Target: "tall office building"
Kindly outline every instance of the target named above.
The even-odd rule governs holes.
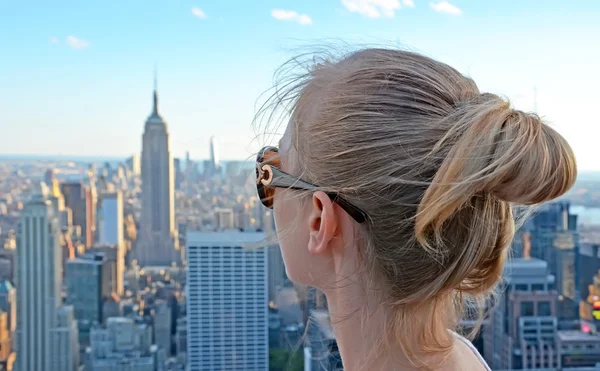
[[[172,311],[167,302],[163,300],[159,300],[155,303],[153,329],[154,329],[154,337],[156,345],[163,349],[167,357],[170,357],[171,353],[172,317]]]
[[[124,243],[123,199],[121,190],[113,193],[106,193],[102,195],[102,200],[100,205],[98,242],[102,244],[120,245]]]
[[[94,189],[84,185],[80,182],[67,182],[60,185],[60,190],[64,198],[64,202],[65,206],[71,209],[73,225],[80,226],[83,236],[83,241],[86,247],[91,247],[94,241],[96,209],[95,200],[95,191]]]
[[[578,318],[579,301],[582,299],[578,283],[580,279],[579,254],[579,233],[577,227],[577,216],[570,213],[570,204],[566,202],[553,202],[542,206],[536,210],[534,214],[516,236],[513,250],[518,254],[524,252],[519,257],[526,253],[535,258],[541,259],[547,262],[550,274],[554,275],[556,282],[557,293],[565,298],[559,303],[558,312],[559,319],[568,320],[574,320]]]
[[[87,250],[87,252],[93,255],[101,254],[104,255],[105,263],[109,265],[110,276],[109,280],[111,293],[115,293],[120,296],[124,293],[125,258],[125,248],[123,244],[119,245],[106,245],[98,244]]]
[[[504,271],[503,293],[488,322],[483,329],[484,345],[484,357],[492,369],[509,370],[536,369],[554,369],[557,365],[558,350],[556,346],[557,326],[557,312],[558,294],[555,288],[555,277],[549,273],[548,265],[545,261],[533,258],[514,258],[506,264]]]
[[[135,255],[140,266],[169,266],[173,263],[179,264],[180,260],[178,244],[178,234],[175,226],[174,215],[174,172],[170,146],[169,134],[166,122],[160,115],[158,111],[158,101],[157,92],[155,86],[153,109],[145,124],[145,129],[142,141],[142,197],[140,229],[140,236],[138,240]]]
[[[43,370],[60,371],[48,365],[54,365],[54,355],[67,350],[57,348],[58,344],[53,341],[53,331],[57,324],[57,313],[61,303],[60,294],[62,266],[58,226],[58,220],[54,217],[52,203],[42,195],[37,197],[25,206],[20,219],[18,229],[17,254],[17,304],[18,308],[17,329],[17,371]]]
[[[103,307],[104,301],[110,297],[112,293],[111,286],[111,267],[110,263],[103,254],[85,254],[87,255],[67,261],[66,266],[66,272],[67,302],[74,307],[74,316],[78,323],[78,328],[79,332],[78,337],[80,342],[84,345],[88,345],[90,331],[93,325],[102,323],[103,319]]]
[[[58,310],[56,327],[52,330],[53,334],[52,338],[53,344],[58,351],[52,356],[55,371],[79,371],[79,353],[78,330],[77,323],[74,316],[74,311],[72,306],[63,306]]]
[[[266,249],[245,249],[240,246],[248,246],[264,239],[264,233],[234,232],[188,232],[186,248],[188,268],[186,289],[188,370],[232,370],[263,371],[268,370],[268,284],[267,253]]]

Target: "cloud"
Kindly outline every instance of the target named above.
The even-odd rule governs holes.
[[[58,38],[54,36],[51,36],[50,38],[49,36],[49,40],[51,44],[59,44],[60,42]]]
[[[450,14],[453,15],[459,15],[463,12],[459,8],[451,4],[447,1],[443,0],[445,1],[440,1],[436,3],[433,3],[433,2],[429,4],[432,9],[437,12]]]
[[[391,18],[395,16],[395,12],[401,9],[403,7],[415,7],[414,0],[402,0],[402,4],[399,0],[341,0],[342,3],[347,10],[354,13],[357,13],[370,18],[377,18],[384,17]]]
[[[192,7],[191,11],[194,16],[200,19],[204,19],[207,17],[204,11],[197,7]]]
[[[74,36],[68,36],[66,39],[66,44],[70,47],[74,49],[82,49],[87,48],[90,44],[87,40],[80,39]]]
[[[278,9],[273,9],[271,12],[272,17],[279,20],[296,22],[303,25],[308,25],[312,23],[312,19],[306,14],[300,14],[295,11],[290,10]]]

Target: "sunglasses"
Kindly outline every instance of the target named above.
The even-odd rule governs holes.
[[[256,164],[256,184],[258,194],[264,206],[271,209],[273,208],[273,199],[276,188],[286,188],[296,190],[314,191],[319,190],[318,186],[286,173],[280,169],[281,165],[277,147],[265,147],[258,153]],[[350,215],[353,219],[359,223],[364,223],[367,219],[367,215],[359,208],[353,205],[338,194],[333,192],[326,192],[330,199],[337,204]]]

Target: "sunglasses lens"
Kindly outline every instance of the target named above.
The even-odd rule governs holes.
[[[272,147],[268,147],[261,150],[257,158],[257,166],[256,170],[257,184],[257,189],[258,195],[261,201],[265,207],[269,208],[273,208],[273,197],[276,190],[272,187],[263,185],[261,181],[267,174],[259,170],[260,164],[269,164],[277,166],[276,162],[277,156],[277,149]]]

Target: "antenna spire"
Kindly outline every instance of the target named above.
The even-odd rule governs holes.
[[[158,115],[158,106],[157,87],[157,68],[155,63],[154,72],[154,81],[153,100],[153,113],[154,115]]]

